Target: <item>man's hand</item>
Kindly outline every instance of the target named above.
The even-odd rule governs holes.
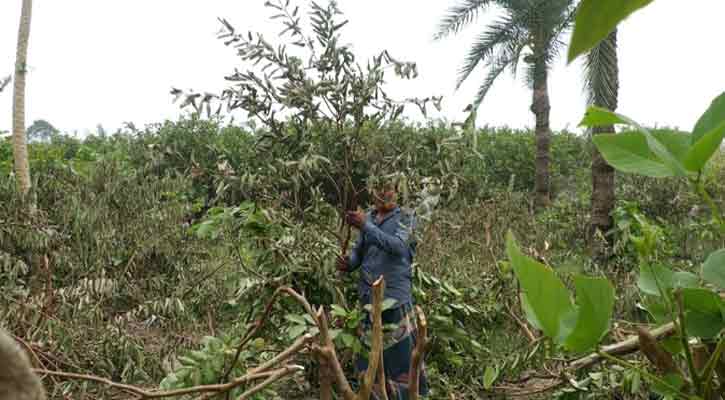
[[[346,255],[342,256],[338,255],[336,261],[336,267],[339,273],[340,272],[346,272],[350,269],[349,268],[348,260]]]
[[[350,225],[358,229],[361,229],[365,222],[367,217],[365,213],[361,211],[351,211],[346,214],[346,222]]]

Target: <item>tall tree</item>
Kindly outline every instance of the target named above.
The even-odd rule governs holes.
[[[618,73],[617,38],[616,28],[587,54],[585,65],[585,77],[589,104],[615,111],[617,107],[619,83]],[[611,213],[614,207],[615,197],[615,177],[614,170],[605,160],[597,149],[593,149],[592,168],[591,231],[595,253],[601,254],[603,249],[600,245],[605,243],[595,239],[596,232],[606,233],[612,228],[613,224]],[[614,126],[593,128],[592,134],[609,133],[615,133]]]
[[[502,16],[487,26],[485,30],[476,38],[469,51],[459,72],[456,88],[460,87],[481,63],[487,68],[488,72],[474,99],[473,110],[477,109],[493,84],[503,71],[508,68],[515,74],[519,63],[522,59],[526,64],[526,81],[532,89],[531,111],[535,114],[536,126],[536,158],[535,203],[538,209],[548,206],[550,199],[549,164],[550,158],[550,141],[551,133],[549,121],[550,103],[548,93],[548,69],[559,54],[564,44],[560,39],[571,23],[573,0],[459,0],[458,4],[451,8],[441,21],[434,39],[439,39],[459,32],[461,28],[474,22],[479,14],[490,6],[498,6],[503,12]]]
[[[27,67],[27,53],[29,38],[32,8],[32,0],[23,0],[19,28],[15,70],[14,89],[13,112],[13,127],[14,163],[20,191],[24,196],[29,192],[31,185],[28,158],[25,125],[25,86]]]
[[[59,133],[59,130],[55,128],[52,124],[45,120],[39,119],[41,120],[36,120],[27,128],[26,133],[26,139],[29,143],[35,140],[42,141],[47,141],[51,139],[55,134]]]

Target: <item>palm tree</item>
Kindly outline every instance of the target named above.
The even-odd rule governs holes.
[[[585,79],[588,95],[588,103],[614,111],[617,109],[619,82],[618,75],[617,33],[615,29],[610,35],[603,40],[587,54],[585,65]],[[613,224],[611,213],[614,207],[615,197],[614,170],[604,159],[595,147],[592,162],[591,231],[594,240],[596,232],[606,233],[612,228]],[[615,133],[614,126],[607,126],[593,129],[592,134],[609,133]],[[595,253],[602,254],[603,247],[596,245],[602,241],[593,240]]]
[[[29,169],[25,127],[25,77],[27,70],[26,64],[32,8],[32,0],[23,0],[19,28],[15,71],[14,88],[13,115],[13,121],[14,163],[19,185],[20,192],[25,196],[29,192],[31,185]]]
[[[470,49],[459,72],[456,89],[470,76],[479,64],[483,64],[489,70],[477,93],[473,103],[473,110],[477,109],[496,79],[508,68],[515,74],[519,63],[522,59],[526,64],[526,81],[532,89],[532,99],[531,110],[536,118],[535,202],[537,209],[548,206],[550,199],[549,168],[550,139],[551,133],[549,121],[550,104],[547,84],[548,70],[551,64],[559,54],[564,45],[560,38],[570,25],[574,0],[459,0],[457,5],[449,9],[448,13],[442,20],[434,38],[437,40],[460,31],[463,26],[473,23],[478,15],[490,6],[497,6],[502,9],[503,15],[497,20],[489,25],[476,39]]]

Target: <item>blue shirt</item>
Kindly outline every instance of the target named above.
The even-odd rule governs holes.
[[[349,257],[349,265],[351,270],[361,268],[358,289],[360,299],[363,304],[371,304],[371,286],[381,275],[385,278],[386,287],[384,297],[396,299],[398,305],[412,302],[412,271],[411,266],[415,253],[416,243],[412,234],[415,227],[415,218],[407,212],[402,211],[398,206],[392,211],[387,214],[381,222],[377,222],[377,210],[369,213]]]

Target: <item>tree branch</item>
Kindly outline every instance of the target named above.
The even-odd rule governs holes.
[[[181,389],[166,391],[149,391],[136,386],[114,382],[108,379],[92,375],[79,374],[59,371],[53,371],[42,369],[32,369],[36,373],[63,377],[78,380],[83,380],[101,383],[111,387],[135,394],[142,399],[153,399],[179,396],[197,393],[212,392],[216,394],[224,393],[229,391],[244,383],[264,378],[268,378],[266,382],[273,377],[277,380],[282,377],[298,371],[303,370],[303,366],[291,365],[273,371],[257,373],[249,373],[224,384],[204,385]]]
[[[368,357],[368,366],[358,397],[359,400],[368,400],[370,397],[380,361],[382,356],[383,344],[382,317],[382,305],[385,286],[385,282],[382,277],[372,284],[373,295],[372,312],[372,331],[371,350]]]
[[[420,376],[424,359],[428,346],[427,319],[420,306],[416,306],[417,331],[416,344],[411,357],[411,363],[409,377],[409,400],[418,400],[419,392]]]

